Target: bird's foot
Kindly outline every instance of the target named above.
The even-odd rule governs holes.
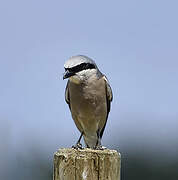
[[[77,150],[79,149],[83,149],[83,148],[81,143],[77,143],[77,144],[73,146],[71,147]]]
[[[98,150],[103,150],[108,149],[106,147],[99,145],[100,146],[96,146],[95,149]]]

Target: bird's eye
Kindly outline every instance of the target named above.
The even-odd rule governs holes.
[[[65,71],[69,71],[70,73],[71,69],[69,68],[65,68]]]

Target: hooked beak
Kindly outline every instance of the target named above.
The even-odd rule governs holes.
[[[66,70],[63,75],[63,80],[72,76],[76,74],[73,72],[68,71],[70,70]]]

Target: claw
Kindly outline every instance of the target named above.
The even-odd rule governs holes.
[[[103,150],[108,149],[106,147],[99,145],[100,146],[96,146],[95,149],[98,150]]]
[[[73,146],[71,147],[77,150],[79,149],[83,149],[83,148],[81,143],[77,143],[77,144]]]

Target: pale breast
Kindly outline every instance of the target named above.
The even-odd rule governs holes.
[[[97,79],[89,81],[86,83],[82,83],[78,84],[70,82],[69,88],[71,111],[73,115],[82,121],[84,121],[85,125],[91,126],[95,124],[93,123],[99,123],[100,120],[103,121],[106,119],[107,113],[106,94],[106,92],[105,85],[103,79]]]

